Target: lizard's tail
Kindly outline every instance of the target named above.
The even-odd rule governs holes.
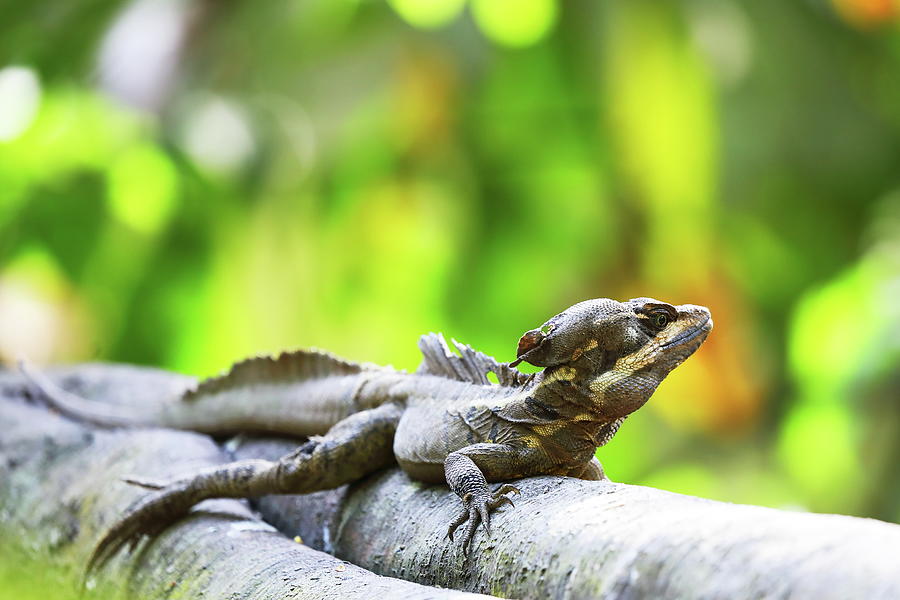
[[[142,418],[140,414],[135,414],[135,407],[120,406],[83,398],[64,389],[53,382],[43,373],[21,358],[18,362],[18,369],[30,383],[39,390],[50,406],[67,416],[80,421],[107,428],[131,427],[151,424],[149,419]]]
[[[59,412],[83,422],[110,428],[125,427],[158,426],[221,435],[250,431],[303,436],[323,434],[333,425],[353,413],[375,407],[395,399],[390,388],[404,375],[392,369],[349,362],[324,352],[299,350],[274,356],[258,356],[235,363],[227,373],[206,380],[188,389],[178,398],[155,404],[118,405],[83,398],[63,389],[38,370],[21,361],[18,366],[25,376]]]

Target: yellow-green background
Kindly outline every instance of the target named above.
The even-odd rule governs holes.
[[[0,5],[0,334],[0,359],[8,363],[22,354],[40,362],[121,360],[209,376],[246,355],[300,346],[325,347],[350,358],[415,368],[417,335],[436,329],[509,361],[520,333],[585,298],[646,296],[710,306],[717,328],[698,354],[675,372],[599,455],[612,479],[731,501],[900,520],[900,38],[892,0],[786,1],[318,0],[267,2],[161,0],[80,2],[1,0]],[[188,22],[182,46],[166,47],[174,26]],[[158,64],[175,66],[155,80]]]

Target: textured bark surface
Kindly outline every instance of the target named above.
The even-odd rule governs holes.
[[[112,566],[115,583],[126,581],[135,594],[157,597],[174,583],[184,591],[206,590],[208,597],[232,597],[209,590],[232,590],[237,581],[243,597],[305,597],[293,590],[324,582],[317,596],[409,596],[375,587],[395,580],[374,579],[372,584],[336,579],[349,573],[372,578],[371,574],[348,565],[339,573],[336,560],[288,541],[297,534],[307,543],[376,573],[447,587],[524,598],[900,598],[900,526],[867,519],[790,512],[709,501],[638,486],[552,477],[532,478],[516,483],[522,490],[514,510],[506,506],[494,515],[492,537],[477,533],[469,560],[443,538],[448,521],[458,510],[458,499],[443,487],[414,483],[394,468],[337,490],[308,495],[264,498],[256,503],[265,517],[289,536],[283,537],[259,529],[266,526],[240,513],[240,503],[222,500],[217,507],[239,512],[232,516],[199,514],[172,528],[136,559],[119,558]],[[140,492],[112,481],[119,473],[134,472],[151,477],[224,460],[218,448],[201,435],[158,431],[94,433],[32,407],[4,401],[0,413],[3,435],[0,454],[13,485],[0,490],[3,535],[41,536],[57,543],[46,551],[71,565],[83,561],[102,524],[112,519]],[[186,379],[115,367],[78,369],[83,394],[139,403],[158,390],[186,385]],[[294,448],[294,442],[241,438],[225,445],[227,453],[240,457],[275,457]],[[23,507],[30,502],[46,514],[34,516]],[[22,384],[17,382],[0,387],[8,394]],[[34,449],[18,449],[19,439]],[[420,587],[436,595],[445,590]],[[33,482],[36,473],[46,481]]]
[[[443,488],[415,483],[397,470],[389,470],[343,490],[306,496],[266,497],[257,503],[264,517],[286,531],[347,560],[381,574],[414,579],[423,583],[520,598],[900,598],[900,525],[839,515],[801,513],[712,501],[639,486],[556,477],[529,478],[515,483],[522,491],[514,509],[503,508],[492,521],[492,537],[477,533],[468,562],[454,545],[442,539],[449,518],[457,510],[458,500]],[[277,455],[292,445],[248,439],[235,453],[243,457]]]
[[[46,571],[30,575],[71,587],[72,595],[62,593],[55,597],[77,597],[83,567],[101,531],[125,511],[143,491],[120,482],[121,475],[138,474],[163,479],[188,470],[228,461],[227,455],[206,436],[166,430],[112,431],[93,430],[56,415],[26,400],[24,382],[16,375],[0,372],[0,562],[24,560],[37,563]],[[191,515],[130,556],[118,556],[101,574],[87,582],[90,598],[219,598],[226,599],[349,598],[475,598],[472,594],[437,589],[378,575],[288,539],[252,514],[241,501],[230,500],[206,501]],[[153,395],[183,388],[191,379],[144,369],[90,366],[78,370],[68,383],[78,383],[82,394],[134,402],[151,401]]]

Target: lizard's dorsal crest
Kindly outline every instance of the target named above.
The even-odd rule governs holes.
[[[345,360],[330,353],[312,349],[289,351],[274,355],[266,355],[249,358],[233,364],[228,371],[221,375],[207,379],[199,383],[196,387],[185,392],[182,399],[188,401],[204,396],[257,383],[270,383],[290,381],[298,381],[344,375],[352,375],[367,370],[380,368],[374,365],[357,363]]]
[[[500,385],[515,386],[525,384],[532,378],[505,364],[500,363],[493,358],[453,339],[451,341],[459,355],[453,352],[441,333],[429,333],[420,338],[419,347],[423,355],[423,361],[416,372],[420,374],[429,374],[481,385],[487,385],[492,383],[487,376],[487,372],[493,372],[497,377]]]

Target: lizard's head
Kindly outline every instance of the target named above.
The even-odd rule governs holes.
[[[545,380],[566,382],[580,387],[596,400],[605,416],[618,417],[627,415],[643,405],[666,375],[685,360],[703,343],[713,326],[709,309],[695,305],[672,305],[649,298],[638,298],[623,302],[607,299],[594,299],[579,303],[548,320],[539,328],[526,332],[519,341],[515,365],[522,361],[545,368]]]

